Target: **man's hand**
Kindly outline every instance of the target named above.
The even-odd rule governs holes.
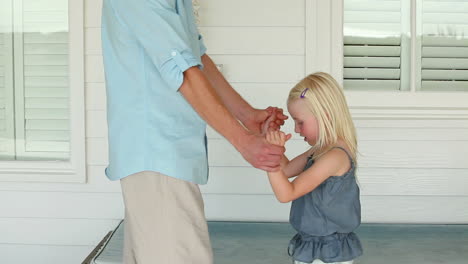
[[[230,113],[202,71],[196,67],[192,67],[184,72],[184,81],[179,90],[187,101],[207,123],[227,139],[242,155],[254,167],[268,171],[274,171],[279,169],[279,165],[284,152],[284,147],[275,146],[267,143],[265,138],[259,134],[261,125],[268,117],[268,111],[264,110],[252,111],[252,109],[246,102],[244,107],[248,109],[243,121],[252,120],[250,124],[256,124],[257,135],[243,127],[231,112]],[[260,113],[265,111],[265,115]],[[235,94],[230,95],[235,97]]]
[[[270,123],[269,126],[269,130],[276,131],[274,130],[279,130],[282,125],[284,125],[286,119],[289,117],[283,114],[283,109],[275,107],[268,107],[266,110],[269,114],[273,116],[273,118]]]
[[[247,161],[254,167],[266,171],[271,172],[279,170],[280,166],[280,162],[283,156],[285,150],[284,147],[270,144],[267,141],[263,136],[251,134],[246,142],[243,142],[242,146],[238,150]]]
[[[243,123],[246,128],[250,131],[257,134],[264,134],[265,128],[265,124],[267,128],[266,130],[278,130],[284,123],[288,116],[284,115],[282,108],[273,107],[269,107],[266,109],[254,109],[253,113],[247,121]]]

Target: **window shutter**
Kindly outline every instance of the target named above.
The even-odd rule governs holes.
[[[24,0],[23,3],[20,23],[22,23],[24,33],[15,41],[15,51],[21,52],[23,56],[15,56],[16,70],[16,75],[22,87],[16,87],[16,101],[18,113],[22,112],[22,115],[17,115],[17,159],[26,160],[68,160],[70,155],[69,103],[68,56],[68,10],[67,1],[55,0]]]
[[[409,50],[409,40],[406,38],[402,38],[402,33],[405,27],[402,22],[402,4],[400,0],[379,1],[373,0],[344,0],[344,88],[352,90],[403,90],[408,88],[402,88],[402,81],[406,82],[409,80],[402,80],[402,70],[409,66],[409,56],[406,55]]]
[[[439,1],[431,0],[424,0],[422,8],[422,41],[421,64],[421,90],[430,91],[468,91],[468,1],[464,0]]]
[[[13,81],[13,58],[12,35],[12,25],[11,2],[5,1],[0,1],[0,159],[5,160],[14,160],[15,154],[14,128]]]

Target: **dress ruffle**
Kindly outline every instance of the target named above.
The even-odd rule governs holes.
[[[353,260],[362,255],[363,252],[361,243],[354,231],[350,233],[336,233],[326,236],[313,236],[297,234],[291,239],[288,249],[288,252],[295,260],[307,263],[312,263],[316,258],[326,263],[333,262],[340,262]]]

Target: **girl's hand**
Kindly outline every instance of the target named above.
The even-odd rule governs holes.
[[[279,146],[284,147],[285,143],[293,136],[291,134],[287,134],[287,136],[284,132],[277,130],[275,131],[268,131],[266,134],[266,139],[268,143]]]

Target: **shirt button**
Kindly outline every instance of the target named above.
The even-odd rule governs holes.
[[[176,50],[175,52],[174,50],[171,54],[172,56],[176,56],[177,54]]]

